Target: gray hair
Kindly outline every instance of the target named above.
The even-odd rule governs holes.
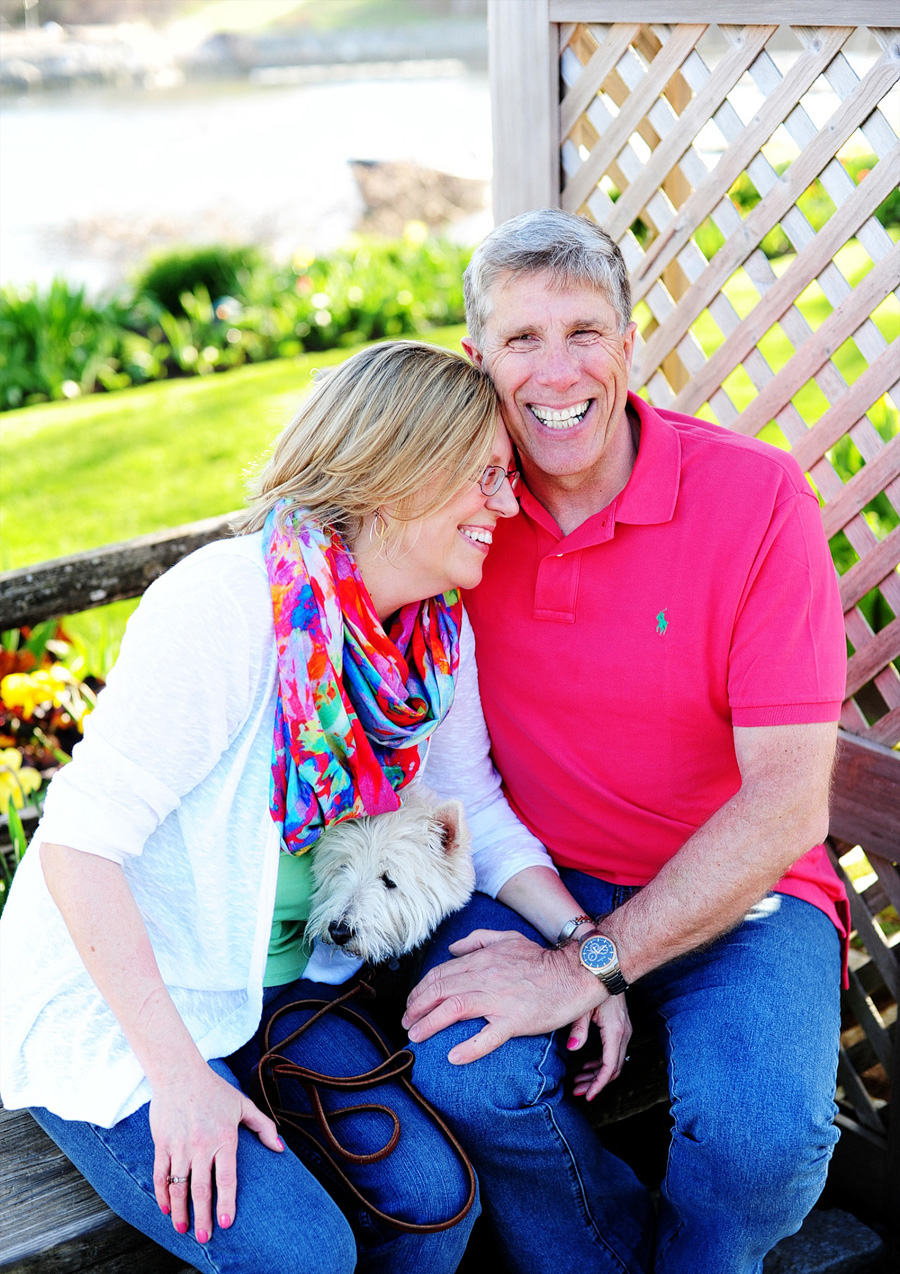
[[[523,213],[497,226],[476,248],[464,276],[464,293],[468,333],[476,347],[481,348],[485,324],[491,312],[491,291],[502,275],[548,273],[553,283],[561,289],[576,284],[599,290],[615,310],[619,321],[619,331],[624,334],[631,319],[631,291],[623,256],[616,242],[592,220],[557,209],[548,208]]]

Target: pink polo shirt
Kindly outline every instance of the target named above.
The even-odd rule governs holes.
[[[845,687],[846,649],[838,587],[815,496],[795,461],[782,450],[628,396],[642,427],[638,455],[629,483],[612,503],[566,536],[526,488],[521,494],[522,516],[498,524],[480,587],[465,598],[476,635],[481,692],[495,761],[518,817],[544,842],[555,862],[616,883],[642,886],[741,785],[731,728],[838,720]],[[845,937],[849,929],[847,900],[821,845],[802,857],[775,888],[821,907]]]

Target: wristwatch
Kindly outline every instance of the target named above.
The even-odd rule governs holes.
[[[620,971],[617,950],[611,939],[599,932],[594,932],[581,941],[579,955],[582,966],[601,980],[611,995],[623,994],[629,987]]]

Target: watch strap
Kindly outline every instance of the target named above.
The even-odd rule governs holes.
[[[567,921],[561,929],[555,945],[556,949],[559,949],[567,944],[574,936],[578,928],[583,924],[593,923],[593,918],[585,914],[581,914]]]
[[[620,970],[616,969],[612,974],[601,978],[604,984],[611,995],[618,995],[623,993],[628,990],[628,984],[625,980]]]

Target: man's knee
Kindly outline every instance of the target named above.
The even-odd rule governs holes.
[[[818,1198],[824,1186],[830,1157],[839,1134],[829,1115],[794,1110],[791,1116],[773,1109],[759,1118],[736,1102],[726,1119],[705,1118],[688,1125],[676,1117],[667,1178],[668,1192],[681,1211],[697,1208],[731,1212],[732,1217],[744,1217],[749,1224],[764,1223],[770,1218],[784,1234],[797,1227]]]

